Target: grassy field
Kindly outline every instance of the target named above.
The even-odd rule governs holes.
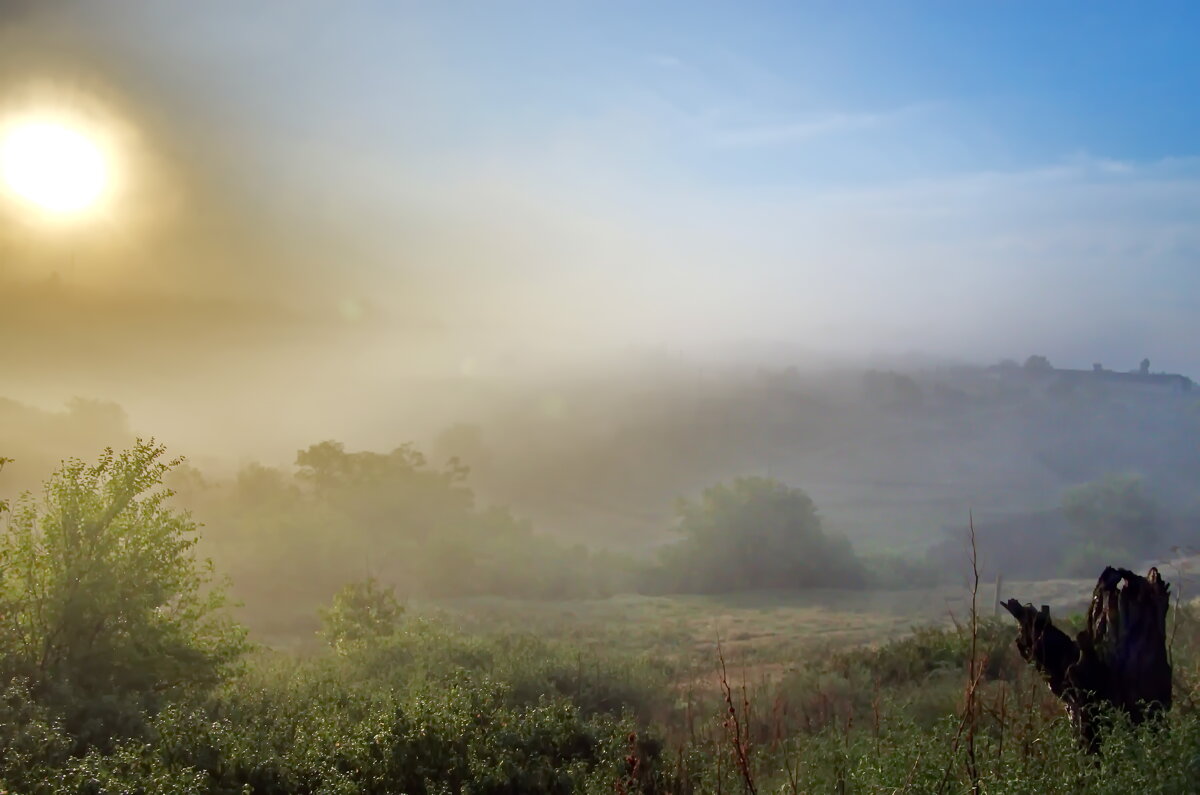
[[[930,588],[883,591],[815,590],[804,592],[764,592],[717,596],[653,596],[625,595],[595,600],[554,601],[483,598],[409,602],[410,614],[447,619],[467,632],[531,633],[547,639],[567,641],[582,648],[598,648],[668,659],[687,667],[703,668],[714,664],[718,637],[730,661],[766,672],[783,671],[805,658],[826,651],[885,642],[906,636],[918,627],[949,627],[968,620],[971,594],[965,587],[941,586]],[[1084,611],[1094,583],[1088,579],[1004,583],[1001,596],[1050,606],[1055,615],[1066,616]],[[319,649],[316,616],[303,614],[288,622],[256,625],[256,638],[266,646],[283,650],[303,651]],[[981,585],[978,599],[980,615],[992,615],[995,595],[994,583]]]

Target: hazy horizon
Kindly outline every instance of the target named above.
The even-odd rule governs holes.
[[[641,353],[677,357],[699,366],[855,367],[908,358],[982,364],[1039,353],[1064,366],[1132,368],[1146,355],[1157,370],[1198,374],[1195,256],[1199,252],[1200,160],[1192,134],[1200,112],[1189,96],[1198,56],[1187,32],[1193,9],[1052,11],[1030,4],[969,8],[939,5],[937,14],[910,17],[887,5],[765,4],[743,10],[687,4],[655,5],[520,3],[508,6],[359,3],[356,5],[120,2],[15,3],[0,11],[0,120],[36,112],[60,113],[86,127],[112,157],[113,189],[101,208],[77,218],[44,218],[6,197],[0,208],[0,292],[5,396],[53,409],[75,396],[113,400],[127,409],[136,427],[165,437],[266,434],[275,439],[369,435],[371,416],[402,410],[412,380],[600,375]]]

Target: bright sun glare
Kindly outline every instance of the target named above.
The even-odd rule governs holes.
[[[11,192],[29,202],[52,213],[67,214],[80,212],[94,205],[101,197],[109,181],[108,163],[99,146],[81,131],[56,122],[30,121],[15,125],[0,135],[0,177]]]

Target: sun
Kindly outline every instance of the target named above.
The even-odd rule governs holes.
[[[94,140],[76,128],[54,121],[22,121],[0,132],[0,177],[11,192],[22,199],[52,214],[76,214],[91,208],[100,201],[109,183],[109,165],[103,152]]]

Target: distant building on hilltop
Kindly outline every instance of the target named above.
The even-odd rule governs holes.
[[[1192,378],[1179,374],[1150,372],[1150,359],[1142,359],[1138,369],[1124,372],[1105,369],[1101,363],[1095,363],[1090,370],[1054,368],[1044,356],[1031,356],[1023,367],[1010,362],[988,368],[992,372],[1005,376],[1067,384],[1103,382],[1177,393],[1189,393],[1193,386]]]

